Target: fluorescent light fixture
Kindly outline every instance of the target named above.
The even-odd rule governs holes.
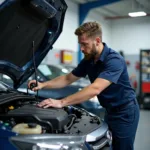
[[[145,12],[142,11],[138,12],[132,12],[127,14],[131,17],[135,17],[146,16],[147,14]]]

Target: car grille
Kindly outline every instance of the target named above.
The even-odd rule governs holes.
[[[89,143],[93,148],[94,150],[98,150],[102,148],[106,145],[109,144],[109,140],[105,137],[102,138],[94,142],[89,142]]]

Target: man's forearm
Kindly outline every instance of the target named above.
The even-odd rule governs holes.
[[[43,88],[62,88],[68,85],[69,84],[70,84],[68,80],[67,81],[66,76],[60,76],[56,78],[49,81],[44,82],[43,84]]]
[[[61,99],[61,103],[62,107],[75,104],[78,104],[90,99],[95,96],[99,94],[99,90],[93,87],[92,84],[86,87],[82,90],[72,95],[65,98]]]

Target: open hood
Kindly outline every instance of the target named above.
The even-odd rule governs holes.
[[[52,50],[52,46],[59,36],[62,31],[65,13],[67,8],[67,6],[64,0],[0,0],[0,73],[3,73],[9,76],[14,82],[14,88],[18,88],[24,81],[28,79],[28,77],[32,75],[34,71],[34,66],[38,66],[46,55],[51,48]],[[35,59],[35,64],[33,63]]]

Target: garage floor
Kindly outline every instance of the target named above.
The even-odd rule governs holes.
[[[138,128],[136,137],[135,142],[135,150],[150,150],[150,110],[141,110],[140,113],[140,119]]]

